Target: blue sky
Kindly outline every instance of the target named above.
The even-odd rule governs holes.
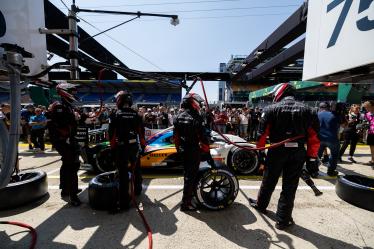
[[[119,59],[132,69],[150,71],[175,71],[218,72],[219,63],[228,61],[231,55],[247,55],[257,46],[302,4],[304,0],[284,0],[280,1],[268,0],[164,0],[160,1],[152,0],[105,0],[76,0],[76,4],[81,8],[99,9],[136,12],[136,11],[179,15],[180,22],[179,26],[172,26],[169,19],[149,17],[142,17],[95,38],[100,42]],[[98,29],[103,30],[120,23],[131,18],[131,16],[126,16],[86,13],[79,13],[80,17],[92,25],[90,25],[82,21],[78,24],[91,35],[98,33]],[[207,82],[206,86],[209,101],[215,101],[218,97],[218,83]],[[65,13],[68,12],[60,0],[49,0]],[[201,88],[195,87],[193,91],[201,94]],[[63,0],[69,8],[72,0]]]

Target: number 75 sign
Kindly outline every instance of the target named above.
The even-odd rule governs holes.
[[[352,4],[354,0],[334,0],[329,4],[327,6],[327,13],[336,9],[340,5],[344,5],[341,11],[328,45],[328,47],[334,46],[336,43],[342,28],[349,12],[351,10]],[[356,21],[356,27],[361,31],[368,31],[374,29],[374,16],[372,21],[370,20],[368,15],[360,18]],[[374,0],[355,0],[360,2],[358,12],[357,14],[360,14],[369,10]],[[374,9],[374,3],[372,7]]]
[[[328,75],[371,64],[374,64],[374,0],[309,0],[305,51],[304,58],[303,80],[325,80]]]

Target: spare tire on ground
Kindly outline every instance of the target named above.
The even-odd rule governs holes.
[[[223,165],[218,165],[215,169],[202,165],[205,163],[201,163],[199,171],[199,176],[197,182],[195,196],[197,203],[202,207],[211,210],[220,210],[226,208],[232,204],[237,196],[239,189],[239,183],[236,177],[228,168]]]
[[[367,210],[374,211],[374,179],[356,175],[346,175],[339,177],[336,183],[336,192],[339,197],[345,201],[352,204],[356,206]]]
[[[115,207],[117,203],[119,192],[119,182],[115,174],[115,170],[110,172],[106,172],[99,175],[95,177],[90,181],[88,189],[89,202],[90,206],[94,209],[103,210],[109,210]]]
[[[43,197],[48,193],[48,189],[47,176],[45,172],[39,171],[26,171],[13,176],[12,176],[9,184],[5,187],[0,189],[0,209],[8,209],[20,206],[37,200]]]
[[[212,169],[204,161],[200,166],[195,193],[195,199],[199,206],[212,210],[220,210],[229,206],[234,202],[239,190],[239,184],[237,179],[233,173],[230,170],[223,166],[218,166],[217,169]],[[90,206],[95,209],[102,210],[109,210],[116,205],[118,198],[118,194],[119,183],[115,175],[115,171],[103,173],[90,180],[88,192]]]

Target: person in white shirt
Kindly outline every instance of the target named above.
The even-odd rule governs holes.
[[[168,117],[169,124],[168,125],[169,127],[173,125],[173,121],[176,115],[175,116],[175,111],[172,107],[170,110],[170,114],[169,112]]]
[[[243,109],[240,114],[239,116],[240,120],[240,137],[245,138],[247,137],[248,122],[249,118],[249,114],[247,109]]]

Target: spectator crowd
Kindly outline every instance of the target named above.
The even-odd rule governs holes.
[[[354,104],[349,107],[340,103],[330,103],[321,102],[316,113],[320,123],[320,132],[321,146],[319,155],[323,162],[331,165],[331,173],[335,170],[337,163],[342,161],[343,155],[349,145],[349,154],[347,158],[348,161],[355,162],[354,155],[357,143],[362,140],[370,146],[372,157],[369,164],[374,165],[374,101],[367,101],[361,105]],[[262,109],[258,107],[250,108],[245,107],[239,108],[233,108],[227,107],[223,109],[215,108],[209,110],[207,118],[211,120],[211,128],[225,134],[230,134],[239,136],[249,141],[257,141],[257,133],[262,113]],[[46,135],[46,126],[48,119],[48,109],[44,106],[38,106],[30,104],[25,106],[21,111],[21,140],[29,144],[29,150],[44,152],[45,148],[44,142]],[[145,126],[150,129],[164,129],[172,126],[175,116],[183,110],[177,107],[156,106],[152,107],[139,106],[138,111],[143,118]],[[109,117],[116,109],[108,106],[94,108],[92,107],[79,107],[75,108],[75,112],[76,120],[90,129],[96,129],[109,122]],[[6,103],[1,104],[0,118],[4,120],[6,125],[10,126],[10,105]],[[331,152],[328,156],[326,148]]]

